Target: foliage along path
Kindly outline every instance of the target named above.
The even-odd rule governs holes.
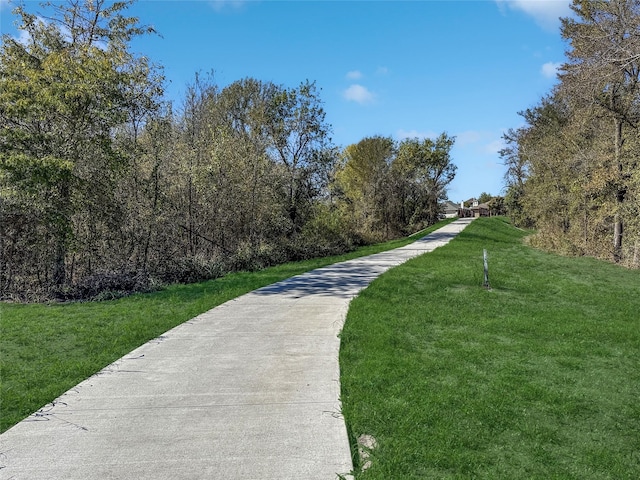
[[[351,299],[384,271],[447,243],[468,225],[472,219],[459,219],[405,247],[321,268],[251,292],[194,318],[137,349],[80,384],[0,436],[0,478],[85,480],[111,478],[164,479],[335,479],[337,474],[346,475],[352,470],[351,454],[339,400],[338,337]]]

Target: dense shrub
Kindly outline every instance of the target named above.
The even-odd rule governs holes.
[[[101,300],[117,298],[134,293],[147,292],[153,290],[154,283],[148,273],[144,271],[123,271],[119,272],[104,272],[98,273],[85,277],[75,284],[62,286],[54,288],[49,292],[52,299],[63,301],[76,300]]]

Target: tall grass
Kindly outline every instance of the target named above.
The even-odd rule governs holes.
[[[640,479],[640,273],[587,258],[565,258],[537,251],[522,244],[523,232],[508,225],[504,218],[478,219],[448,245],[391,270],[376,280],[352,302],[342,335],[340,359],[343,409],[354,446],[360,434],[375,436],[378,445],[371,453],[371,466],[362,473],[358,464],[356,479]],[[483,289],[482,250],[488,249],[491,290]]]

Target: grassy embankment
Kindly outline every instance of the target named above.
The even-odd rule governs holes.
[[[75,385],[145,342],[205,311],[252,290],[325,265],[402,246],[450,222],[444,221],[409,238],[361,248],[345,255],[286,264],[256,272],[246,272],[231,274],[219,279],[191,285],[175,285],[158,292],[137,295],[112,301],[62,304],[0,304],[0,432],[4,431]]]
[[[381,276],[352,303],[342,336],[341,361],[343,407],[352,440],[363,434],[375,436],[378,445],[371,453],[371,467],[355,477],[359,479],[640,479],[640,273],[587,258],[565,258],[537,251],[521,243],[525,233],[510,226],[503,218],[478,219],[447,246],[413,260]],[[489,251],[490,292],[483,288],[482,249]]]

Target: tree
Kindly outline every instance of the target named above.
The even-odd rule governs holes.
[[[506,146],[499,153],[506,168],[504,176],[504,180],[506,188],[506,194],[504,200],[504,205],[505,213],[510,216],[511,220],[516,226],[525,227],[533,227],[532,222],[528,215],[522,198],[525,192],[525,183],[529,175],[529,158],[528,158],[524,140],[527,133],[527,129],[523,127],[516,130],[510,129],[502,136]]]
[[[117,223],[119,216],[114,187],[119,173],[127,162],[127,153],[115,139],[118,128],[156,108],[162,91],[161,78],[144,57],[135,57],[127,48],[132,37],[153,31],[138,24],[138,19],[122,15],[131,1],[117,2],[109,5],[103,0],[70,0],[63,4],[46,4],[48,17],[37,16],[18,6],[14,11],[21,21],[20,29],[28,33],[28,40],[23,43],[5,34],[0,52],[0,181],[7,200],[2,206],[35,218],[34,239],[40,238],[43,244],[32,246],[52,261],[46,277],[58,286],[68,281],[67,265],[69,248],[81,248],[79,231],[96,232],[100,224]],[[73,224],[80,214],[92,223],[86,229]]]
[[[126,199],[124,238],[124,249],[127,253],[126,257],[131,260],[136,271],[157,272],[166,261],[177,254],[177,243],[174,234],[172,212],[175,215],[171,192],[177,184],[176,180],[179,176],[176,159],[177,136],[178,130],[172,110],[170,108],[146,122],[136,138],[136,154],[125,178],[120,184],[121,196]]]
[[[572,167],[575,152],[572,140],[568,141],[567,132],[571,116],[566,104],[559,95],[546,97],[535,107],[522,112],[521,115],[530,127],[523,132],[521,139],[521,150],[527,153],[528,171],[529,176],[526,184],[525,195],[518,195],[517,183],[508,196],[509,204],[516,198],[522,201],[528,217],[535,219],[536,226],[541,228],[542,236],[547,238],[555,245],[562,243],[571,226],[570,208],[573,176]]]
[[[572,7],[576,18],[562,18],[561,36],[569,41],[571,47],[567,53],[568,61],[562,68],[560,87],[574,103],[574,108],[590,114],[595,109],[599,115],[605,115],[610,121],[608,132],[611,151],[608,162],[609,177],[608,182],[614,202],[612,207],[613,225],[613,260],[619,262],[622,258],[623,234],[624,223],[623,212],[629,188],[629,182],[637,166],[637,160],[625,147],[626,138],[636,133],[640,116],[638,100],[640,68],[640,4],[634,0],[574,0]]]
[[[178,172],[170,195],[175,209],[175,223],[182,233],[177,244],[182,247],[178,259],[183,258],[185,264],[203,265],[219,263],[231,268],[243,268],[306,250],[305,241],[299,238],[306,224],[316,213],[315,203],[323,197],[334,157],[323,134],[329,129],[324,124],[324,115],[313,88],[290,89],[251,78],[236,81],[220,90],[209,77],[197,75],[195,83],[189,87],[178,124],[177,146],[174,150],[178,161]]]
[[[478,202],[481,203],[488,203],[493,197],[492,195],[486,192],[482,192],[478,198]]]
[[[212,132],[215,127],[215,121],[212,117],[211,110],[218,94],[218,90],[211,76],[202,77],[196,74],[194,82],[188,86],[183,105],[183,111],[180,124],[181,142],[180,161],[180,172],[182,192],[176,199],[177,209],[182,212],[182,221],[178,225],[183,232],[187,241],[185,253],[191,257],[196,255],[202,242],[209,242],[201,230],[203,226],[201,224],[205,215],[201,206],[201,199],[196,186],[196,177],[201,168],[206,165],[212,141]]]
[[[446,199],[446,188],[455,177],[457,168],[452,162],[450,151],[454,144],[455,138],[443,133],[434,140],[428,139],[420,140],[416,138],[402,141],[398,148],[398,155],[396,161],[406,173],[407,178],[411,180],[413,184],[419,188],[422,195],[421,204],[414,211],[413,220],[414,224],[419,220],[424,220],[429,224],[433,224],[438,220],[441,213],[440,208],[440,202]]]
[[[506,215],[505,198],[501,196],[497,196],[492,198],[486,203],[488,204],[491,216]]]
[[[286,177],[285,192],[288,216],[291,224],[290,233],[298,232],[304,221],[304,206],[318,193],[312,181],[315,171],[319,166],[317,160],[323,157],[317,154],[328,147],[330,127],[325,121],[325,114],[320,97],[314,82],[307,81],[300,84],[298,88],[278,88],[271,98],[267,107],[264,127],[270,139],[269,149],[274,159],[284,167]]]
[[[261,243],[273,241],[274,237],[281,235],[282,231],[272,226],[285,223],[276,219],[281,217],[283,208],[282,203],[274,193],[283,183],[274,167],[274,162],[267,154],[270,143],[270,139],[267,133],[268,110],[274,97],[279,92],[279,88],[271,82],[264,82],[251,78],[247,78],[232,83],[222,90],[216,101],[216,115],[220,117],[218,131],[212,132],[216,135],[215,150],[216,160],[219,167],[225,165],[224,171],[228,178],[235,178],[235,188],[231,191],[220,189],[218,203],[224,203],[223,196],[234,202],[235,208],[229,208],[228,214],[244,224],[237,227],[234,234],[250,245],[253,250],[257,249]]]
[[[349,215],[355,223],[354,227],[366,238],[381,238],[389,236],[391,228],[389,221],[390,196],[389,183],[389,170],[395,154],[395,145],[393,139],[389,137],[375,136],[365,138],[356,144],[348,145],[343,152],[344,162],[337,176],[341,191],[348,203]]]

